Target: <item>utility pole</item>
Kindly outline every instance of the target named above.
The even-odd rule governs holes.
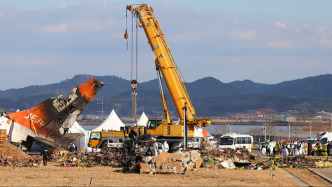
[[[310,137],[312,137],[312,122],[310,125]]]
[[[97,103],[97,104],[101,104],[102,106],[101,114],[102,120],[103,123],[104,116],[103,113],[104,115],[103,106],[103,98],[101,103]]]
[[[263,132],[265,135],[265,131],[264,118],[263,120],[264,115],[261,119],[262,119],[262,126]],[[265,143],[266,141],[266,135],[264,141]]]
[[[230,130],[229,131],[230,134],[232,132],[231,128],[232,124],[228,123],[226,127],[225,133],[226,132],[227,134],[227,127],[228,125]]]
[[[184,125],[184,140],[183,144],[184,142],[183,146],[183,150],[186,150],[187,146],[187,125],[186,121],[187,109],[187,104],[186,102],[184,108],[183,106],[184,114],[184,121],[183,119]]]
[[[289,127],[289,140],[290,138],[290,123],[288,123]]]
[[[266,122],[264,125],[265,134],[264,132],[265,140],[266,143],[266,138],[267,128],[268,124]]]

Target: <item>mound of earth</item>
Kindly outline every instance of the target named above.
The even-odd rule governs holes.
[[[31,157],[27,154],[25,153],[14,145],[6,141],[0,143],[0,156],[3,156],[3,159],[11,159],[9,158],[21,159],[25,160],[26,159],[30,159]]]

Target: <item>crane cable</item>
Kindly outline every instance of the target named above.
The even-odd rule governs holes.
[[[137,82],[138,66],[138,18],[138,13],[133,13],[132,11],[131,29],[131,80],[133,80],[134,67],[134,53],[133,55],[134,51],[133,51],[134,46],[133,41],[134,43],[133,35],[134,37],[133,29],[134,31],[133,25],[134,21],[134,17],[135,15],[136,29],[136,52],[136,57],[135,62],[136,60],[135,69],[136,69],[135,74],[135,79]],[[126,28],[124,36],[125,40],[126,38],[127,46],[127,51],[128,49],[128,42],[127,23],[127,12],[128,10],[126,8]]]
[[[138,71],[137,73],[138,59],[138,14],[136,14],[136,80],[137,82],[137,77]]]
[[[131,25],[131,86],[133,90],[132,95],[132,99],[133,119],[133,123],[137,125],[137,101],[136,103],[137,96],[136,88],[137,90],[137,83],[138,65],[138,13],[132,12]],[[136,46],[135,53],[135,65],[134,62],[134,20],[135,19],[136,33],[135,48]],[[135,69],[136,69],[134,72],[134,65],[136,66]]]
[[[131,24],[131,80],[133,80],[133,18],[134,16],[132,12],[132,16],[131,19],[132,17]]]
[[[128,49],[128,42],[127,38],[128,40],[127,26],[127,8],[126,10],[126,28],[125,32],[124,37],[126,40],[126,45],[127,43],[126,47],[127,45],[127,51]]]

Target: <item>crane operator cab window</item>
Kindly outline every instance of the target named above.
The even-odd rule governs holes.
[[[149,120],[147,127],[147,129],[156,129],[161,123],[162,125],[162,120]]]
[[[99,140],[100,138],[100,133],[91,133],[91,140]]]

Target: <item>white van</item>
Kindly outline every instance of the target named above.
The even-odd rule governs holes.
[[[233,133],[228,133],[220,137],[219,144],[218,146],[220,151],[222,151],[228,148],[236,150],[237,149],[245,148],[249,150],[249,152],[251,152],[253,145],[253,137],[249,135],[245,135]]]

